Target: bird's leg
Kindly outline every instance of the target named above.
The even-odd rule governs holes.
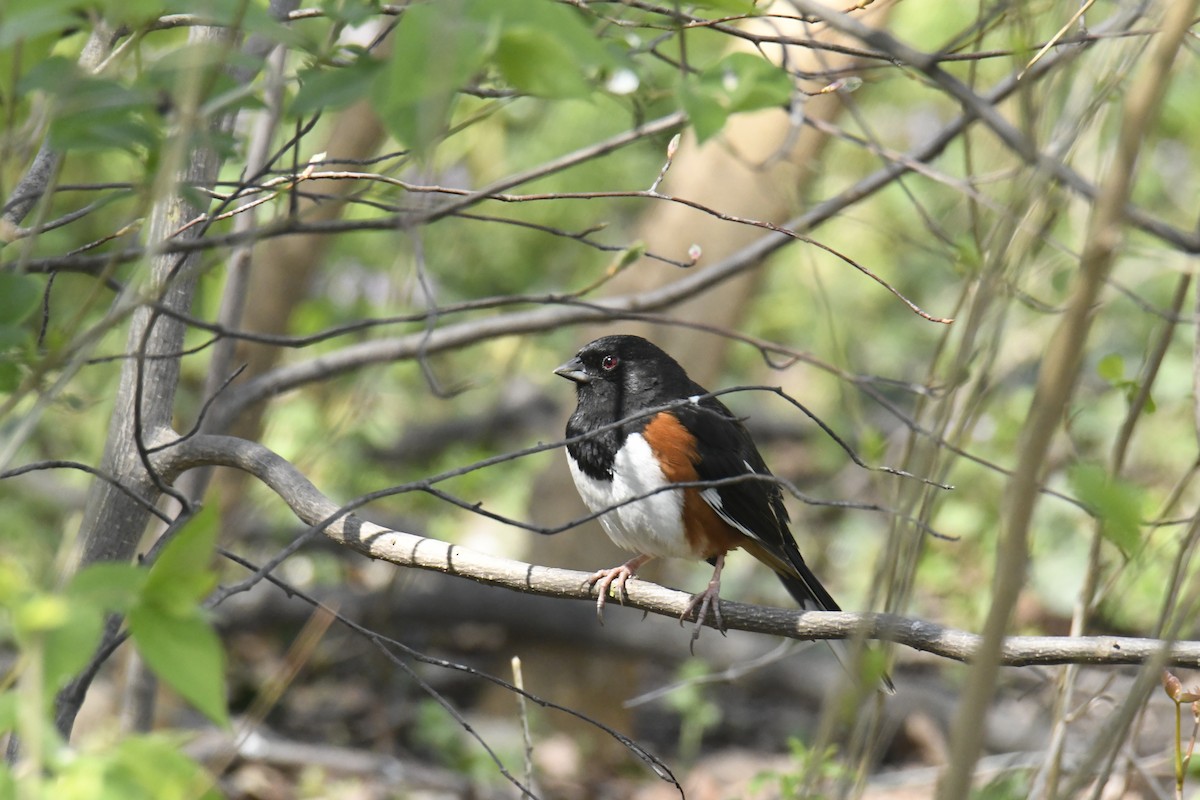
[[[590,587],[598,587],[598,596],[596,605],[598,621],[603,625],[603,611],[611,589],[615,584],[617,600],[623,604],[628,595],[626,584],[629,579],[635,576],[637,569],[652,559],[650,555],[638,555],[621,565],[613,568],[598,571],[589,577],[585,583]]]
[[[686,617],[694,612],[696,621],[689,647],[694,653],[694,644],[698,639],[705,620],[711,607],[714,624],[721,633],[725,634],[725,628],[720,609],[719,591],[720,587],[720,575],[724,564],[725,554],[721,553],[716,558],[713,574],[706,589],[692,597],[680,618],[681,626]]]

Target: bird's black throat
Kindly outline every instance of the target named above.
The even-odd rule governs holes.
[[[611,424],[627,416],[623,409],[623,392],[618,386],[610,385],[583,384],[579,386],[577,408],[568,421],[566,431],[567,438],[587,437],[567,445],[568,452],[583,473],[594,480],[612,481],[616,456],[631,429],[643,427],[646,420],[636,420],[624,425],[616,426],[588,436],[592,432]]]

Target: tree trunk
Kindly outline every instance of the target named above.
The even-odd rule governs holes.
[[[145,530],[151,509],[161,497],[161,488],[143,463],[144,449],[168,442],[176,437],[172,423],[186,323],[145,305],[137,305],[132,312],[122,370],[100,469],[125,490],[106,480],[94,480],[88,495],[80,530],[77,569],[101,561],[129,561],[133,556]],[[212,188],[222,164],[217,153],[208,147],[180,152],[184,167],[176,173],[178,178],[159,190],[160,198],[152,209],[147,239],[151,247],[170,239],[194,239],[202,235],[203,226],[193,226],[178,236],[175,231],[204,212],[186,199],[181,186]],[[190,313],[195,288],[198,254],[161,254],[150,257],[150,277],[144,291],[166,309],[184,314]],[[59,696],[56,712],[56,725],[63,736],[68,738],[87,689],[87,678],[66,688]],[[229,31],[222,28],[196,27],[190,30],[189,43],[228,42]],[[140,300],[129,287],[113,307],[118,314]],[[233,125],[233,114],[214,121],[215,130]],[[115,635],[116,625],[108,625],[108,635]]]

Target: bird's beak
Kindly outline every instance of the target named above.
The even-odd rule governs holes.
[[[569,361],[558,367],[554,370],[554,374],[558,375],[579,384],[585,384],[590,383],[592,379],[587,373],[581,360],[577,356]]]

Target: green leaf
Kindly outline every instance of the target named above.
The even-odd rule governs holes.
[[[1144,491],[1139,487],[1121,480],[1115,480],[1098,464],[1075,464],[1068,472],[1069,482],[1078,499],[1085,504],[1100,521],[1102,535],[1126,553],[1130,553],[1139,544],[1142,510],[1144,506]]]
[[[125,563],[101,562],[90,565],[75,575],[66,589],[72,604],[88,604],[108,612],[127,613],[139,600],[148,576],[147,570]]]
[[[140,790],[139,794],[159,800],[200,800],[220,797],[214,786],[213,778],[198,764],[181,752],[182,740],[180,736],[149,735],[126,738],[118,746],[110,766],[115,778],[126,785]]]
[[[728,116],[736,113],[786,105],[790,100],[793,89],[792,79],[785,72],[761,57],[745,53],[733,53],[703,72],[698,78],[688,77],[679,85],[679,99],[695,130],[698,140],[702,142],[716,133],[723,127]]]
[[[1125,379],[1125,363],[1123,357],[1115,352],[1101,358],[1096,367],[1097,374],[1111,386],[1123,392],[1128,403],[1133,404],[1141,392],[1141,385],[1135,380]],[[1153,414],[1157,407],[1153,397],[1148,394],[1145,399],[1142,409],[1143,414]]]
[[[104,626],[104,616],[99,607],[72,603],[69,614],[62,625],[45,634],[43,648],[43,669],[45,684],[48,691],[47,701],[87,664],[101,640]]]
[[[644,256],[647,250],[646,246],[644,242],[639,241],[634,243],[629,247],[622,251],[616,261],[608,270],[609,274],[613,274],[628,267]]]
[[[23,119],[29,120],[32,107],[19,89],[14,97],[9,91],[11,83],[50,58],[55,47],[66,31],[79,27],[79,19],[77,15],[78,5],[74,0],[6,0],[0,3],[0,76],[3,76],[4,87],[0,92],[3,97],[0,101],[10,125]]]
[[[292,116],[302,116],[319,111],[343,108],[366,97],[371,90],[372,80],[384,64],[367,54],[363,54],[348,66],[335,69],[315,68],[304,70],[299,73],[300,88],[293,99],[289,111]]]
[[[721,130],[728,116],[722,104],[706,89],[690,80],[684,80],[679,87],[679,100],[691,123],[698,141],[702,143]]]
[[[233,79],[226,74],[230,67],[254,73],[261,69],[262,59],[247,55],[238,48],[231,49],[227,44],[219,41],[205,41],[177,45],[152,59],[145,69],[145,79],[150,86],[163,91],[174,92],[203,75],[214,83],[223,79],[233,86]],[[222,88],[214,84],[209,94]]]
[[[1110,384],[1115,385],[1120,383],[1124,380],[1125,372],[1124,360],[1122,356],[1116,353],[1112,353],[1105,356],[1097,363],[1096,370],[1099,376]]]
[[[760,56],[744,53],[732,53],[702,74],[700,80],[711,87],[715,94],[724,93],[727,114],[785,105],[790,101],[794,88],[792,80],[786,72]]]
[[[0,393],[10,393],[16,390],[20,386],[22,377],[22,372],[19,366],[12,361],[5,358],[0,358]]]
[[[160,607],[171,613],[188,613],[212,590],[216,582],[215,572],[209,567],[219,529],[216,506],[208,506],[201,509],[174,537],[163,549],[151,567],[144,586],[140,604]]]
[[[29,345],[32,340],[31,332],[24,327],[16,325],[4,324],[0,323],[0,352],[20,349]],[[1,299],[0,303],[4,303]]]
[[[113,26],[136,28],[149,24],[165,13],[165,3],[161,0],[103,0],[101,7],[104,19]]]
[[[0,49],[8,49],[21,42],[51,34],[56,38],[67,30],[79,25],[75,0],[30,0],[26,2],[14,2],[10,0],[5,5],[4,13],[0,20]]]
[[[38,306],[43,288],[43,282],[31,276],[9,273],[0,273],[0,325],[14,325],[26,319]]]
[[[577,56],[560,40],[548,36],[545,31],[526,27],[506,29],[499,39],[496,55],[496,63],[505,79],[514,87],[529,94],[547,97],[586,97],[592,90],[580,69]]]
[[[224,653],[220,642],[197,603],[215,586],[216,574],[209,566],[219,528],[216,507],[205,507],[183,527],[163,549],[149,570],[139,600],[129,611],[129,627],[139,651],[156,674],[211,719],[221,724],[227,724],[224,677]]]
[[[229,725],[225,699],[224,653],[220,640],[197,606],[186,613],[177,613],[152,604],[142,604],[133,608],[128,617],[130,631],[143,658],[156,674],[206,716],[223,727]]]
[[[482,30],[497,31],[496,64],[505,80],[523,92],[546,97],[584,97],[591,91],[590,77],[605,67],[615,67],[618,62],[592,30],[585,17],[573,8],[551,0],[472,0],[467,11],[477,19]]]
[[[40,648],[42,669],[47,700],[86,664],[100,640],[103,627],[103,615],[100,607],[72,601],[69,596],[58,594],[34,594],[15,606],[12,618],[14,634],[23,649]]]
[[[54,56],[29,71],[19,84],[20,92],[43,91],[53,99],[49,136],[51,144],[62,150],[90,151],[108,149],[120,149],[136,152],[138,147],[154,147],[160,134],[155,115],[155,97],[149,90],[128,87],[116,81],[84,74],[72,63]]]
[[[51,631],[65,624],[70,615],[70,606],[66,598],[51,594],[36,594],[27,598],[13,610],[12,623],[19,640],[27,640],[31,637]]]
[[[378,12],[378,6],[370,0],[325,0],[318,4],[329,19],[350,26],[358,26],[373,18]]]
[[[185,741],[182,735],[157,733],[125,737],[113,747],[101,749],[91,748],[71,753],[69,758],[61,759],[52,773],[42,797],[66,800],[217,800],[222,796],[215,787],[213,778],[199,765],[181,751]]]
[[[481,74],[491,58],[503,79],[524,92],[551,97],[580,97],[590,92],[590,77],[619,62],[577,11],[550,0],[442,0],[436,3],[409,6],[398,26],[387,66],[374,77],[371,99],[389,132],[419,151],[427,151],[447,127],[460,90],[475,74]]]
[[[458,89],[480,68],[489,49],[487,32],[466,14],[466,0],[445,0],[435,4],[410,6],[402,18],[394,35],[392,51],[385,68],[376,74],[371,93],[372,102],[386,128],[401,141],[419,151],[427,151],[447,127]]]

